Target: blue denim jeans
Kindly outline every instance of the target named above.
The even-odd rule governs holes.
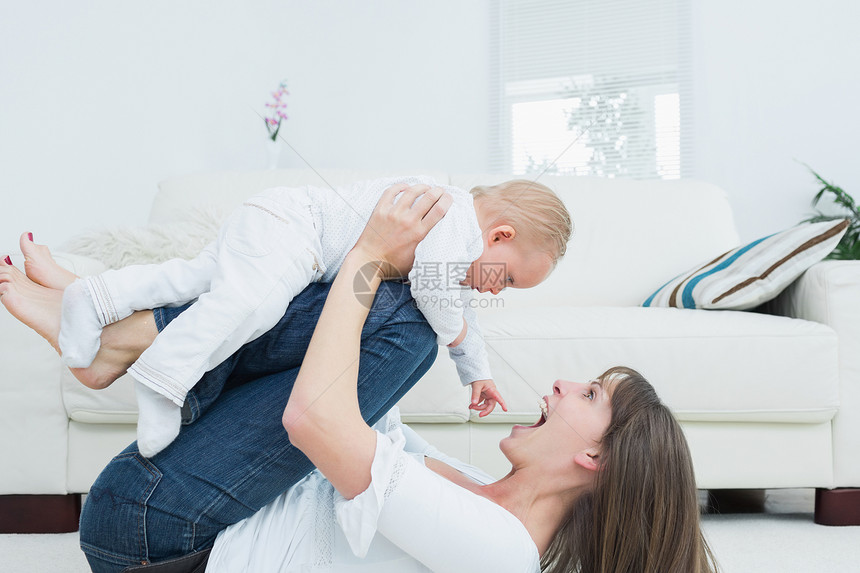
[[[81,514],[80,532],[81,546],[94,573],[118,572],[129,566],[165,560],[211,547],[219,530],[250,516],[314,469],[309,460],[290,443],[281,422],[282,413],[330,285],[314,283],[293,300],[281,321],[270,332],[247,344],[219,366],[207,373],[189,395],[184,414],[186,424],[173,444],[149,460],[139,455],[135,442],[114,458],[94,482]],[[412,301],[407,285],[383,282],[363,329],[358,382],[359,402],[365,420],[374,423],[395,404],[432,364],[437,352],[436,337]],[[156,321],[160,330],[184,308],[156,309]]]

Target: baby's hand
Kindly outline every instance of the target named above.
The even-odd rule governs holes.
[[[491,413],[494,409],[497,403],[501,406],[504,411],[508,411],[503,398],[497,389],[493,381],[489,380],[479,380],[471,383],[472,389],[472,393],[471,402],[469,408],[480,411],[479,417],[484,417]]]

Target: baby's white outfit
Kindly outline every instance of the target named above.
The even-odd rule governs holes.
[[[523,524],[504,508],[445,479],[424,465],[424,456],[439,459],[481,484],[492,483],[493,479],[479,469],[442,454],[401,423],[396,407],[373,426],[377,433],[377,447],[372,465],[370,487],[352,500],[344,499],[319,472],[315,471],[252,516],[229,527],[218,534],[206,568],[207,573],[308,572],[339,571],[383,573],[490,571],[497,572],[536,573],[540,571],[538,550]]]
[[[433,178],[417,176],[371,180],[336,189],[310,187],[270,189],[248,199],[222,226],[217,239],[191,261],[176,259],[155,265],[136,265],[79,280],[65,292],[59,343],[65,364],[74,367],[88,367],[97,352],[101,328],[140,310],[197,301],[165,328],[127,371],[139,382],[181,407],[187,394],[205,372],[212,369],[246,343],[266,332],[282,317],[290,301],[311,282],[332,280],[363,230],[382,193],[395,183],[437,185]],[[456,339],[467,321],[467,336],[457,347],[448,349],[463,384],[491,378],[485,347],[476,321],[471,290],[460,285],[470,264],[482,254],[483,242],[471,195],[457,187],[441,186],[455,199],[449,211],[416,248],[415,261],[409,274],[411,295],[437,335],[438,344],[447,345]]]

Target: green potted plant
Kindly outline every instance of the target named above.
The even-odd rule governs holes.
[[[804,220],[804,222],[818,222],[839,219],[849,219],[849,227],[839,243],[827,258],[839,260],[860,260],[860,209],[853,198],[841,188],[827,181],[810,167],[806,166],[822,186],[812,200],[812,206],[817,207],[822,198],[826,195],[830,195],[834,204],[843,212],[838,214],[825,213],[817,208],[814,215]]]

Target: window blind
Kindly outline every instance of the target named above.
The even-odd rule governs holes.
[[[657,178],[679,178],[688,172],[692,159],[690,23],[690,0],[493,0],[491,7],[491,128],[490,169],[502,172],[531,173],[547,172],[612,177]]]

